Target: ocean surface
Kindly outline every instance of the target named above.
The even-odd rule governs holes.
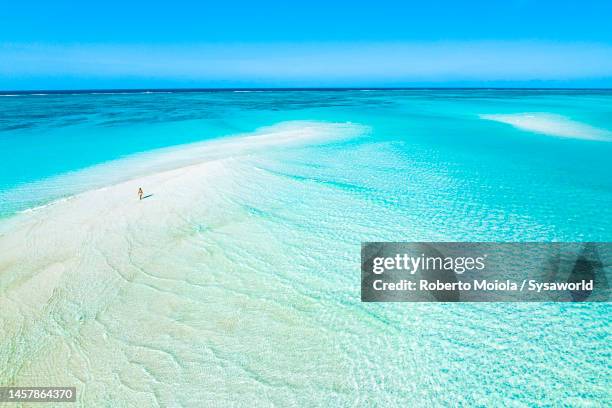
[[[154,249],[164,256],[158,259],[152,252],[140,258],[142,272],[164,274],[172,290],[172,302],[161,293],[158,304],[149,303],[146,292],[122,292],[124,308],[107,308],[106,320],[84,299],[71,301],[103,322],[106,334],[117,340],[86,348],[85,332],[61,331],[65,344],[78,343],[86,356],[81,375],[74,374],[92,402],[99,398],[121,404],[149,402],[147,394],[163,405],[189,404],[189,395],[223,405],[255,403],[288,406],[423,406],[444,405],[531,406],[535,405],[606,406],[612,405],[611,310],[609,304],[361,304],[359,250],[361,241],[612,241],[612,90],[411,90],[315,90],[99,92],[0,95],[0,224],[24,215],[77,194],[153,173],[207,160],[235,158],[230,177],[207,181],[216,196],[202,200],[173,233],[182,245]],[[214,148],[214,142],[257,135],[264,129],[298,129],[305,125],[321,133],[322,142],[265,148],[244,153]],[[14,341],[0,336],[0,385],[27,377],[13,361],[28,362]],[[110,362],[119,350],[128,350],[138,339],[159,351],[162,357],[139,361],[142,369],[128,373]],[[30,330],[19,331],[23,345],[38,340],[53,317],[44,315]],[[196,284],[187,288],[170,281],[178,276]],[[173,396],[172,389],[181,390],[183,399]],[[142,338],[128,338],[131,329]],[[13,323],[0,312],[0,321]]]
[[[113,173],[111,165],[100,177],[70,178],[76,172],[150,150],[256,131],[259,127],[297,120],[357,123],[371,128],[368,136],[340,144],[288,152],[287,160],[274,164],[289,177],[302,177],[304,182],[325,183],[381,203],[381,208],[421,219],[444,221],[444,229],[434,228],[444,239],[541,240],[610,240],[612,236],[612,165],[612,91],[512,90],[403,90],[381,91],[355,90],[350,91],[268,91],[99,93],[28,95],[5,94],[0,96],[0,216],[5,216],[72,194],[144,173],[147,168],[122,166]]]

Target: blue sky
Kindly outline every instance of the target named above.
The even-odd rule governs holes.
[[[425,86],[545,86],[612,87],[612,1],[606,1],[375,1],[199,1],[145,2],[108,0],[104,2],[33,1],[7,2],[0,9],[0,89],[152,88],[160,87]]]

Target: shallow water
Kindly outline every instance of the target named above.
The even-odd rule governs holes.
[[[0,338],[0,382],[42,381],[36,373],[77,385],[83,391],[81,403],[196,405],[204,403],[330,406],[535,405],[608,405],[612,400],[610,389],[610,307],[606,304],[362,304],[359,299],[359,246],[365,240],[612,241],[612,142],[580,138],[581,129],[597,129],[605,136],[612,128],[612,93],[607,91],[354,91],[223,92],[154,94],[21,96],[0,99],[0,153],[7,170],[0,177],[1,212],[6,216],[72,194],[139,175],[201,161],[223,159],[223,175],[203,179],[203,194],[194,199],[189,211],[171,211],[167,218],[134,224],[127,231],[101,225],[78,258],[84,265],[68,267],[51,304],[29,321],[0,310],[0,321],[16,335]],[[247,133],[279,122],[291,130],[309,123],[323,135],[320,142],[235,152],[198,144],[142,154],[153,149]],[[545,115],[532,130],[490,120],[481,115],[525,115]],[[349,137],[337,138],[329,122],[354,124]],[[0,279],[0,292],[9,294],[10,285]],[[555,117],[564,119],[541,132]],[[59,362],[68,349],[71,361]],[[19,270],[5,265],[5,270],[18,275]],[[104,240],[118,232],[120,240]]]
[[[0,98],[0,160],[3,164],[0,181],[0,215],[7,215],[70,194],[140,174],[142,169],[131,170],[125,166],[98,179],[84,178],[72,181],[61,176],[87,167],[153,149],[253,131],[257,128],[289,120],[316,120],[360,123],[373,129],[369,136],[351,143],[300,152],[291,152],[295,160],[316,163],[327,160],[335,163],[295,171],[336,181],[346,178],[355,186],[370,188],[363,195],[399,201],[398,206],[404,209],[409,198],[422,193],[428,196],[424,212],[444,202],[444,213],[456,209],[464,214],[436,214],[440,217],[455,217],[458,223],[485,223],[486,219],[465,213],[468,209],[495,217],[517,217],[534,221],[541,230],[528,238],[610,240],[612,183],[609,161],[612,142],[581,140],[580,131],[588,138],[588,129],[596,129],[600,138],[606,139],[612,127],[612,91],[506,91],[406,90],[362,92],[355,91],[214,92],[194,93],[129,94],[24,95]],[[534,112],[536,132],[484,119],[479,115],[519,115]],[[542,133],[542,126],[561,133],[561,137]],[[516,239],[505,235],[496,235],[496,239]],[[581,125],[567,130],[568,123]]]

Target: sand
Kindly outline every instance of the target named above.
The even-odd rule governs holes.
[[[535,112],[535,113],[499,114],[484,114],[479,116],[483,119],[494,121],[510,125],[522,130],[558,137],[602,141],[612,141],[612,132],[570,119],[561,115]]]
[[[155,172],[113,185],[84,192],[15,216],[2,223],[0,237],[0,376],[3,384],[41,386],[69,384],[80,389],[79,401],[85,405],[111,399],[129,404],[176,404],[183,398],[192,401],[208,401],[218,398],[219,386],[200,390],[201,382],[221,381],[228,376],[236,376],[238,368],[219,363],[217,354],[234,350],[232,357],[241,357],[236,348],[244,347],[244,341],[221,340],[239,323],[231,320],[245,308],[262,311],[259,301],[240,294],[242,290],[260,291],[278,284],[255,276],[252,282],[243,282],[253,268],[248,258],[241,260],[237,249],[224,247],[215,237],[224,237],[239,241],[242,236],[265,253],[274,253],[261,228],[249,221],[249,213],[236,203],[233,188],[236,179],[252,176],[258,170],[246,162],[261,153],[297,145],[326,142],[360,134],[364,128],[355,125],[298,122],[262,129],[254,134],[159,151],[146,156]],[[264,323],[269,333],[287,329],[272,322]],[[175,395],[173,384],[190,391],[191,395]],[[137,194],[139,186],[143,188],[146,199],[139,200]],[[253,394],[251,386],[243,384],[242,393]],[[224,345],[217,353],[213,350],[215,342]],[[144,158],[133,159],[141,168]],[[280,307],[274,313],[288,314]],[[214,231],[203,237],[203,230]],[[231,396],[227,389],[221,395]]]
[[[271,127],[252,134],[145,154],[65,177],[112,182],[0,222],[0,385],[77,387],[77,407],[192,406],[356,406],[507,405],[509,395],[528,405],[583,404],[610,399],[604,380],[610,351],[600,345],[609,335],[609,307],[605,304],[576,305],[542,304],[409,304],[360,302],[360,241],[445,240],[544,233],[534,224],[496,218],[488,206],[465,214],[451,212],[453,204],[432,193],[455,186],[452,179],[428,160],[405,163],[419,158],[398,153],[396,143],[352,143],[368,129],[350,124],[302,122]],[[407,181],[410,190],[384,190],[390,176],[395,188]],[[153,195],[139,202],[137,188]]]

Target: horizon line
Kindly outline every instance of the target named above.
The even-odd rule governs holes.
[[[505,87],[485,86],[477,87],[445,86],[425,86],[421,87],[415,86],[413,87],[196,87],[162,88],[88,88],[66,89],[56,89],[52,90],[46,89],[20,90],[0,90],[0,95],[10,95],[12,94],[19,95],[52,94],[83,93],[81,94],[94,93],[114,93],[121,92],[128,93],[149,92],[153,93],[160,92],[174,92],[178,93],[185,92],[212,92],[235,91],[339,91],[362,90],[380,91],[389,90],[520,90],[529,91],[562,90],[605,91],[612,90],[612,87]]]

